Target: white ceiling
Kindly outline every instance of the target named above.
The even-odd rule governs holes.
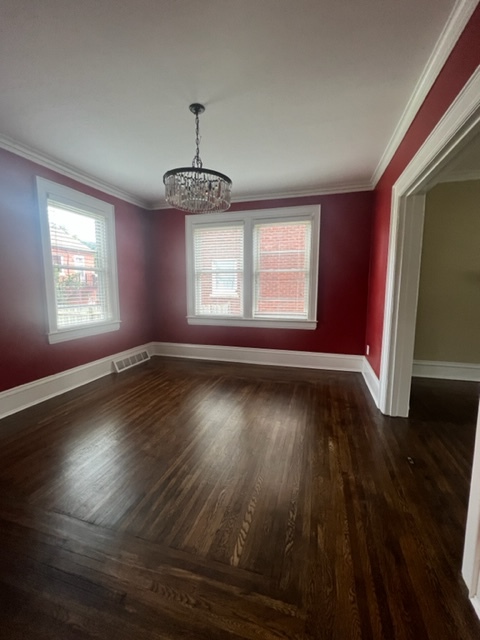
[[[150,205],[163,201],[162,173],[174,167],[190,164],[194,154],[194,119],[187,106],[198,100],[208,107],[201,118],[201,155],[205,166],[227,173],[232,178],[234,199],[370,187],[376,170],[454,8],[455,0],[41,0],[0,0],[0,146],[31,150],[130,194],[132,198]]]

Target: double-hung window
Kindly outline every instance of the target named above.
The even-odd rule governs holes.
[[[186,216],[187,291],[188,323],[195,324],[313,329],[316,325],[320,208],[318,205],[267,210]]]
[[[120,327],[115,237],[114,206],[67,187],[38,177],[37,184],[46,289],[48,320],[48,337],[50,344],[116,330]]]

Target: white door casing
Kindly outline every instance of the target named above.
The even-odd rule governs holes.
[[[424,216],[425,192],[437,182],[443,169],[480,130],[480,71],[479,67],[396,182],[392,191],[392,202],[381,367],[379,386],[379,407],[384,414],[395,416],[408,416],[413,356]],[[480,603],[477,592],[480,579],[480,417],[479,413],[471,483],[462,570],[462,574],[477,612],[480,618]]]
[[[392,191],[392,200],[383,334],[381,360],[379,406],[383,414],[408,417],[418,290],[421,255],[424,211],[424,193],[433,186],[444,168],[480,129],[480,71],[479,67],[396,182]]]

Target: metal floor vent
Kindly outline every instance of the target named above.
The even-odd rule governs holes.
[[[142,351],[127,357],[114,361],[114,365],[117,373],[119,373],[125,370],[137,365],[150,359],[150,357],[147,351]]]

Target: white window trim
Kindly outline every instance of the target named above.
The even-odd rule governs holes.
[[[249,211],[229,212],[218,214],[189,215],[185,217],[186,231],[187,306],[187,322],[191,325],[198,325],[292,329],[314,330],[317,326],[317,307],[320,231],[320,205],[306,205],[302,206]],[[309,286],[309,300],[308,319],[270,318],[266,317],[256,318],[252,317],[253,294],[251,273],[253,269],[253,228],[254,224],[275,220],[289,222],[311,220],[311,263],[312,271]],[[244,238],[244,317],[199,316],[195,314],[194,295],[193,234],[195,227],[210,224],[214,226],[228,222],[235,223],[243,223],[245,229]]]
[[[36,180],[40,221],[41,237],[45,278],[48,324],[48,341],[52,344],[100,334],[120,329],[120,321],[115,229],[114,206],[98,199],[60,184],[45,179],[37,176]],[[48,202],[49,198],[67,206],[72,206],[104,217],[107,227],[108,258],[109,262],[109,288],[112,316],[107,322],[91,323],[68,328],[59,328],[57,322],[57,314],[54,281],[54,272],[52,264],[50,234],[48,219]]]

